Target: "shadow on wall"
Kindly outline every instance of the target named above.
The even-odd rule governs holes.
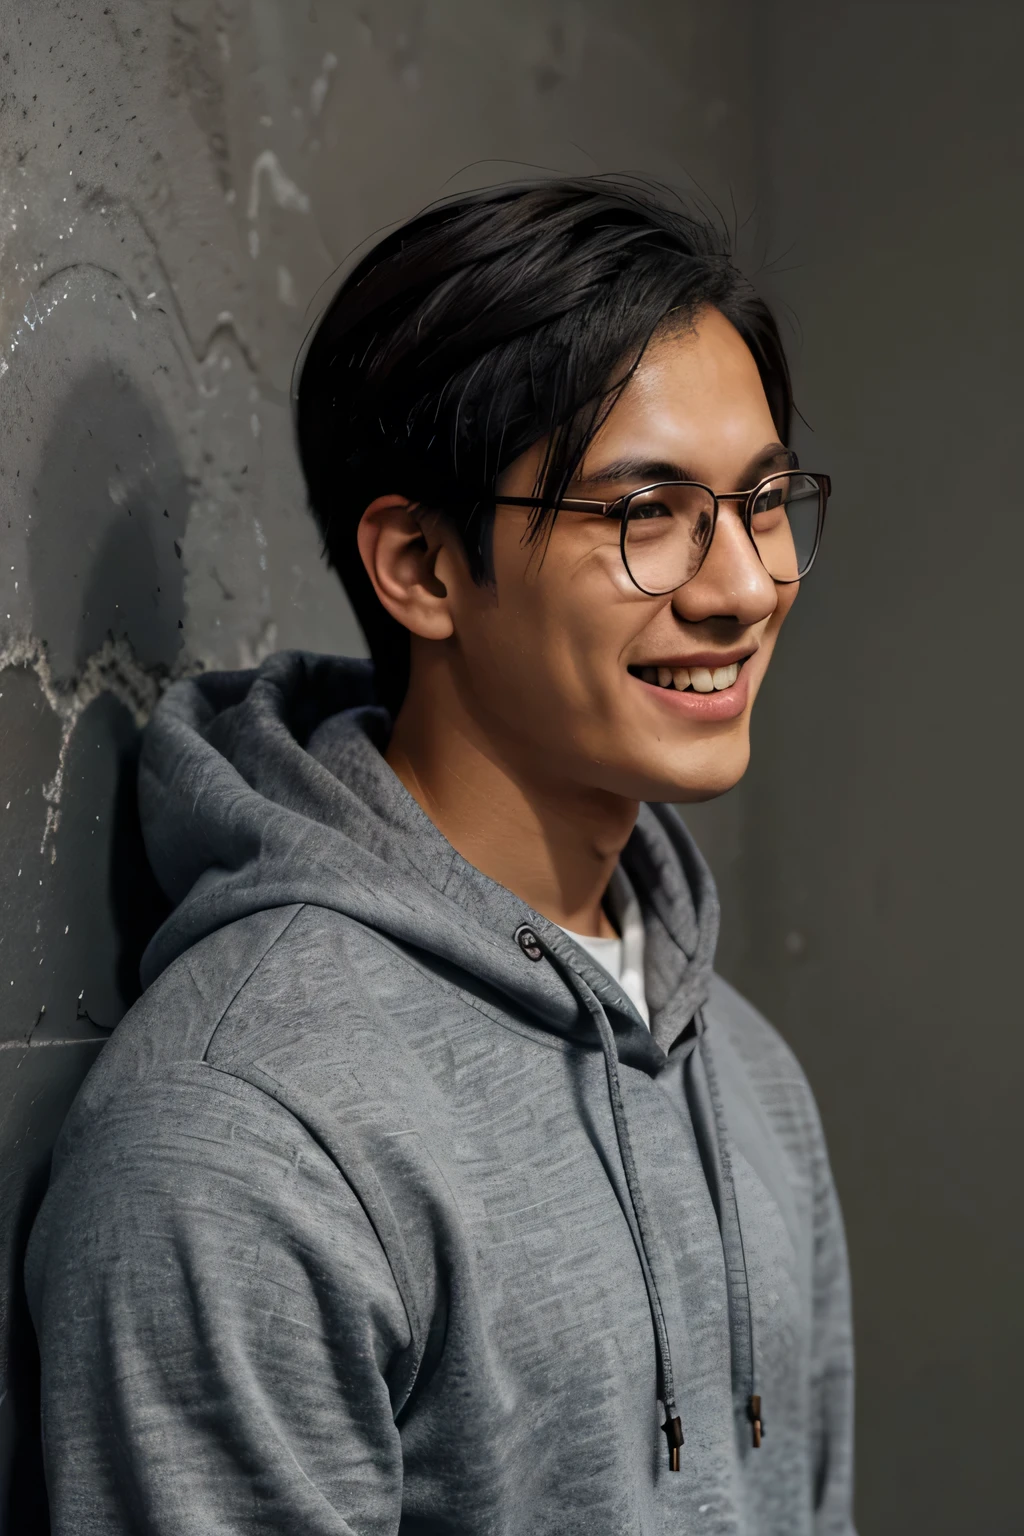
[[[37,634],[45,639],[54,676],[64,681],[79,673],[106,640],[127,640],[141,667],[169,668],[180,650],[184,591],[181,551],[189,503],[188,486],[175,439],[154,401],[145,398],[126,370],[113,364],[94,367],[71,388],[55,416],[40,458],[40,469],[33,495],[36,505],[28,538],[29,570]]]
[[[78,1087],[107,1035],[139,993],[138,961],[167,908],[146,863],[135,798],[140,723],[180,655],[184,588],[181,551],[189,500],[188,482],[167,422],[127,375],[113,366],[95,367],[71,388],[56,412],[41,453],[28,526],[28,570],[37,634],[46,656],[0,673],[0,806],[10,805],[0,826],[0,857],[6,870],[19,872],[1,898],[0,981],[8,1008],[0,1026],[0,1234],[9,1307],[2,1321],[6,1396],[0,1402],[0,1508],[7,1504],[10,1530],[35,1532],[47,1529],[38,1430],[38,1360],[24,1296],[22,1270],[28,1232],[45,1188],[53,1142]]]
[[[155,402],[146,399],[124,369],[96,367],[72,387],[56,414],[41,456],[27,551],[36,633],[44,643],[53,681],[67,711],[63,730],[70,733],[55,826],[42,859],[52,860],[42,888],[50,885],[51,946],[38,954],[48,981],[47,1034],[57,1039],[67,1030],[71,998],[85,1005],[74,1010],[109,1031],[138,994],[138,962],[162,907],[143,852],[134,797],[140,720],[149,712],[181,651],[184,578],[181,554],[189,502],[189,488],[174,438]],[[78,925],[79,943],[59,944],[61,922]]]

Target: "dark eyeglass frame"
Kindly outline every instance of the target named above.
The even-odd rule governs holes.
[[[701,482],[678,480],[660,481],[634,489],[610,501],[586,498],[565,498],[556,504],[555,510],[620,518],[620,557],[630,580],[645,595],[664,596],[686,584],[698,574],[711,547],[717,526],[720,502],[742,502],[741,517],[746,531],[756,551],[757,546],[752,529],[754,502],[773,481],[801,475],[817,482],[820,491],[818,519],[813,548],[805,566],[795,578],[770,578],[782,586],[804,579],[812,568],[820,546],[827,506],[831,491],[831,477],[826,474],[793,468],[768,475],[750,490],[718,493]],[[683,582],[674,587],[655,592],[641,586],[631,571],[625,550],[629,518],[629,504],[634,499],[667,486],[679,486],[702,490],[712,498],[713,505],[711,533],[697,569]],[[521,506],[537,509],[548,505],[541,497],[495,497],[495,505]]]

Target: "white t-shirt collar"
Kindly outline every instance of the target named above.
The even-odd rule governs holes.
[[[607,896],[607,910],[619,929],[619,937],[607,938],[579,934],[571,930],[563,929],[619,986],[634,1005],[644,1022],[649,1026],[649,1011],[647,1005],[644,978],[644,959],[645,937],[641,908],[634,889],[621,864],[617,864],[610,881]]]

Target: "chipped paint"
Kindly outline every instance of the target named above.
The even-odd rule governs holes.
[[[36,674],[44,700],[60,722],[60,742],[54,777],[41,788],[48,809],[39,853],[49,852],[51,863],[57,856],[56,837],[61,821],[61,806],[68,752],[76,726],[85,710],[103,694],[109,694],[126,707],[139,729],[146,723],[163,689],[175,677],[202,669],[184,664],[173,673],[168,669],[141,666],[130,643],[126,640],[108,641],[86,661],[79,674],[66,682],[55,680],[44,641],[32,636],[11,637],[0,648],[0,675],[10,667],[27,668]]]

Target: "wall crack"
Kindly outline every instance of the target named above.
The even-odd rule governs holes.
[[[49,845],[51,863],[56,861],[56,835],[59,829],[68,753],[77,724],[89,706],[104,694],[110,694],[129,711],[137,727],[142,729],[169,683],[204,670],[201,663],[182,663],[172,668],[162,665],[147,666],[140,662],[129,639],[109,639],[87,658],[83,666],[66,681],[54,677],[45,641],[29,634],[9,638],[0,648],[0,672],[17,667],[34,671],[47,704],[61,724],[61,734],[57,765],[53,778],[41,788],[48,810],[39,852],[44,855]]]

